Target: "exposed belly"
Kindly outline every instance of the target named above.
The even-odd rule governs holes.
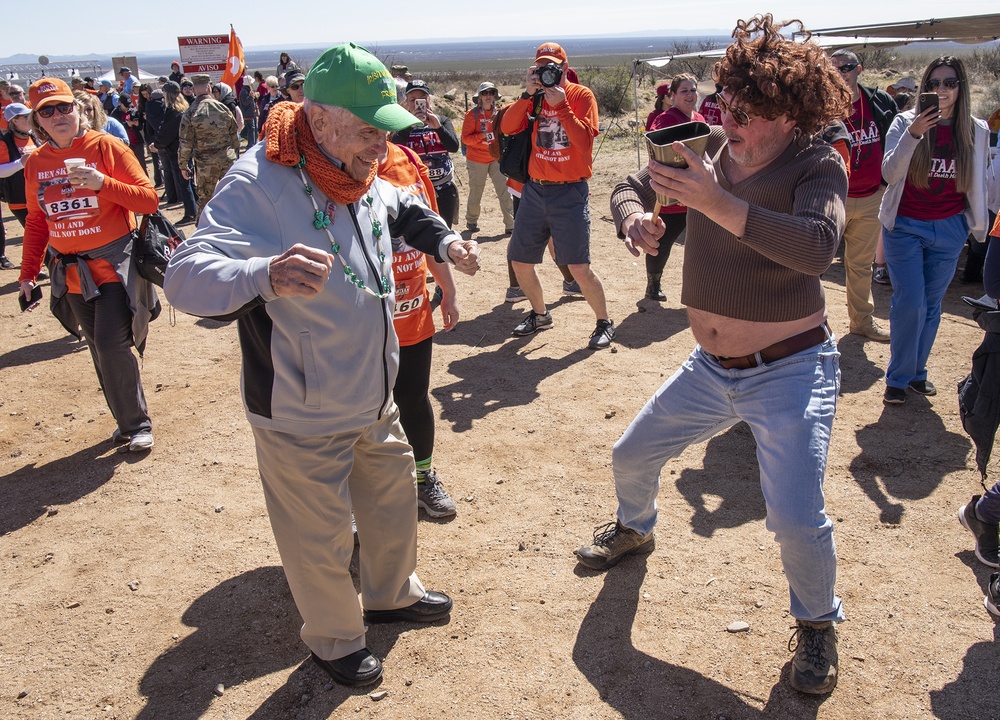
[[[728,357],[738,357],[753,354],[775,343],[811,329],[821,324],[826,318],[826,309],[822,309],[811,315],[797,320],[784,322],[756,322],[736,319],[688,307],[689,323],[695,338],[705,351],[717,356]]]

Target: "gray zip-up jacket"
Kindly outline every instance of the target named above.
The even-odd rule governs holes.
[[[231,167],[203,212],[197,231],[171,256],[163,288],[170,303],[183,312],[206,317],[237,319],[243,360],[241,383],[247,417],[252,426],[304,436],[330,435],[355,430],[375,422],[389,407],[398,367],[398,341],[393,328],[394,294],[381,300],[349,283],[340,262],[335,260],[330,278],[320,293],[312,298],[276,297],[267,274],[270,261],[297,243],[331,252],[329,234],[314,227],[314,210],[297,169],[266,161],[264,143],[259,143]],[[330,204],[331,228],[341,256],[367,286],[377,290],[383,272],[392,283],[390,237],[405,237],[408,244],[444,262],[449,244],[462,239],[414,196],[376,178],[369,192],[371,207],[363,199],[351,205]],[[328,198],[310,181],[318,207],[327,207]],[[379,241],[373,237],[373,221],[385,228]]]
[[[911,158],[920,140],[907,132],[915,117],[915,110],[910,110],[897,115],[892,122],[886,142],[882,168],[883,178],[888,184],[880,206],[879,218],[885,229],[893,230],[898,206],[901,199]],[[989,157],[989,129],[982,120],[973,117],[974,131],[973,175],[976,186],[966,194],[966,208],[964,214],[969,231],[979,242],[984,242],[988,228],[986,180]]]

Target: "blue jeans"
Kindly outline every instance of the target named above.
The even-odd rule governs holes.
[[[957,261],[968,236],[968,228],[963,214],[958,214],[942,220],[926,221],[897,216],[892,232],[883,228],[883,242],[886,262],[893,288],[889,317],[891,330],[890,357],[886,374],[886,384],[891,387],[905,389],[909,383],[923,381],[927,378],[926,364],[939,327],[942,300],[956,270]]]
[[[839,354],[833,337],[823,343],[778,361],[747,370],[727,370],[698,346],[670,379],[650,399],[613,448],[613,468],[619,505],[617,513],[620,523],[645,535],[652,533],[656,520],[660,468],[690,445],[705,440],[742,420],[750,426],[756,440],[761,486],[767,510],[766,526],[780,545],[782,562],[790,589],[790,611],[795,618],[811,621],[843,620],[842,602],[834,593],[837,560],[831,521],[825,513],[823,481],[840,383]]]

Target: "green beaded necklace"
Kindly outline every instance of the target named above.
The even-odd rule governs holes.
[[[385,263],[386,257],[380,246],[380,241],[382,234],[382,227],[380,221],[374,217],[372,211],[373,199],[369,193],[364,199],[364,203],[368,206],[374,240],[374,245],[381,265],[380,292],[373,291],[356,273],[340,254],[340,247],[329,228],[332,221],[326,212],[320,210],[313,194],[313,189],[309,184],[304,171],[306,160],[304,155],[300,155],[300,160],[294,167],[298,170],[303,183],[304,189],[314,208],[313,226],[318,230],[325,231],[329,238],[332,252],[338,259],[343,267],[345,275],[350,283],[354,284],[358,289],[380,299],[387,298],[392,294]]]

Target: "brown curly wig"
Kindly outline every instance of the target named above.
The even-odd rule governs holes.
[[[798,19],[776,24],[771,14],[754,16],[750,21],[739,21],[732,35],[735,41],[714,68],[713,79],[731,94],[735,105],[755,115],[771,120],[786,114],[803,134],[812,135],[830,123],[848,115],[851,105],[851,92],[822,49],[808,40],[810,36]],[[797,32],[805,36],[801,42],[789,40],[781,34],[781,30],[797,24]]]

